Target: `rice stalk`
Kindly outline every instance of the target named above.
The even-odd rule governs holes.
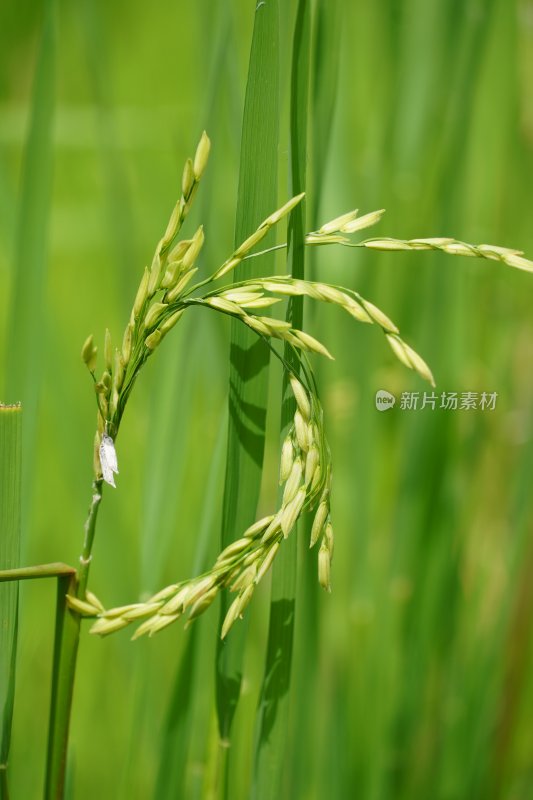
[[[50,577],[56,578],[75,575],[75,568],[61,562],[52,562],[54,563],[44,564],[28,567],[24,567],[5,569],[0,569],[0,582],[4,582],[25,580],[38,579]],[[87,591],[87,596],[97,607],[99,604],[91,593]]]
[[[20,405],[10,406],[0,404],[0,569],[11,570],[18,568],[20,553],[21,503],[21,460],[22,444],[21,421],[22,415]],[[0,690],[1,712],[0,765],[0,799],[8,800],[8,768],[15,689],[18,618],[18,582],[0,585],[0,606],[2,610],[2,623],[0,627]]]

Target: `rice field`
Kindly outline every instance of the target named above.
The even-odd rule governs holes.
[[[527,0],[356,2],[210,2],[112,3],[7,0],[0,12],[0,403],[0,571],[29,566],[22,582],[0,582],[0,799],[195,799],[528,800],[533,794],[532,510],[529,487],[533,456],[532,180],[533,176],[533,13]],[[269,559],[258,581],[238,586],[184,584],[197,576],[232,573],[242,554]],[[87,511],[96,494],[102,498],[93,542],[80,565]],[[185,585],[198,616],[191,624],[168,603]],[[187,297],[190,287],[230,264],[222,280]],[[154,282],[144,299],[137,293],[146,266]],[[301,331],[311,335],[335,357],[325,358]],[[144,354],[138,379],[132,375],[137,353]],[[269,520],[235,545],[256,520]],[[274,212],[304,193],[280,218]]]

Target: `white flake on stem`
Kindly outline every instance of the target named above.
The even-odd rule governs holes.
[[[104,481],[113,487],[116,488],[114,477],[114,473],[117,474],[119,473],[115,447],[113,439],[108,434],[104,433],[102,436],[99,452],[101,468]]]

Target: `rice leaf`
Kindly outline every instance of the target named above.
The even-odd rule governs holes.
[[[79,24],[83,34],[96,118],[96,125],[102,174],[105,185],[104,201],[105,223],[108,228],[108,236],[113,252],[113,261],[119,273],[118,294],[123,310],[128,306],[132,266],[136,257],[135,238],[136,228],[123,156],[118,135],[112,96],[112,75],[110,67],[108,36],[100,5],[89,0],[82,0],[74,9],[79,16]]]
[[[298,688],[298,696],[294,704],[293,730],[298,730],[298,735],[291,743],[291,757],[290,793],[304,795],[311,794],[316,783],[319,766],[316,759],[311,756],[320,737],[319,728],[315,723],[315,713],[312,705],[305,701],[317,691],[320,631],[319,617],[323,594],[316,578],[316,553],[308,547],[313,519],[312,515],[303,515],[299,533],[299,562],[297,595],[298,611],[295,634],[293,668],[293,682]],[[310,198],[308,229],[315,230],[320,227],[320,208],[331,149],[332,131],[339,91],[339,65],[341,50],[341,3],[336,0],[317,0],[313,16],[311,47],[310,129],[309,140],[312,189],[308,194]],[[317,260],[321,257],[317,249],[311,248],[308,254],[307,276],[319,280]],[[312,330],[318,322],[317,306],[309,304],[307,315],[307,327]],[[322,359],[317,359],[315,370],[318,380],[323,370]]]
[[[24,404],[23,448],[26,453],[31,449],[36,437],[37,411],[43,349],[43,296],[45,284],[47,248],[53,169],[53,151],[52,134],[54,114],[56,39],[56,0],[47,0],[39,56],[35,73],[28,134],[24,152],[24,162],[20,203],[18,213],[9,320],[7,335],[9,346],[6,353],[6,391]],[[27,483],[32,461],[28,458],[23,466],[23,485]]]
[[[312,231],[320,227],[318,218],[320,203],[323,193],[321,189],[326,172],[333,124],[338,93],[338,79],[340,52],[340,25],[341,21],[340,4],[338,0],[317,0],[313,28],[313,54],[311,67],[312,71],[312,122],[313,126],[312,147],[312,176],[314,187],[310,211],[310,224]]]
[[[56,13],[55,0],[45,2],[41,42],[33,85],[28,132],[24,150],[22,180],[16,227],[16,236],[10,299],[8,311],[7,343],[5,354],[5,391],[23,401],[25,423],[20,446],[25,452],[34,452],[37,424],[37,413],[43,349],[43,304],[53,163],[52,133],[55,91]],[[16,628],[15,618],[19,585],[10,583],[0,589],[8,608],[8,626],[1,649],[2,658],[13,659],[8,673],[1,676],[7,690],[3,714],[2,763],[7,762],[14,683]],[[32,463],[32,459],[26,459],[20,470],[20,477],[28,502]],[[5,546],[12,549],[13,545],[7,538]],[[0,533],[3,547],[4,535],[3,529]]]
[[[264,676],[257,717],[255,765],[252,796],[258,800],[279,797],[288,774],[290,760],[287,756],[291,671],[295,618],[297,550],[296,531],[281,548],[273,566],[268,644]],[[291,196],[306,190],[307,133],[309,80],[310,25],[311,9],[309,0],[299,0],[295,25],[292,56],[290,116],[290,142]],[[305,224],[305,203],[300,203],[291,213],[289,228],[288,272],[296,278],[304,278]],[[283,400],[281,426],[281,440],[283,441],[296,409],[286,376],[283,387]],[[286,317],[293,327],[303,329],[303,297],[293,297],[290,302]],[[291,349],[286,345],[285,357],[296,370],[298,365]]]
[[[237,247],[277,205],[277,166],[279,99],[279,29],[277,0],[267,0],[256,5],[243,119],[235,241]],[[231,330],[229,396],[229,425],[221,545],[225,547],[254,521],[260,486],[265,434],[268,354],[265,344],[238,322],[234,321]],[[240,693],[243,651],[247,628],[244,624],[235,628],[227,639],[217,645],[216,694],[219,733],[223,745],[229,738],[233,719]],[[261,264],[237,267],[235,280],[256,275],[272,269],[272,258]],[[222,597],[220,623],[221,627],[230,603],[226,592]],[[230,749],[222,746],[222,759],[226,759]],[[223,767],[221,780],[225,781],[225,771]]]
[[[201,666],[198,662],[202,655],[200,633],[205,620],[199,619],[190,629],[184,651],[176,673],[169,707],[161,738],[159,767],[155,795],[156,800],[169,800],[186,795],[186,773],[189,756],[191,736],[194,720],[195,700],[205,687],[201,681]],[[197,542],[192,574],[198,574],[206,568],[212,555],[209,551],[209,544],[217,516],[221,491],[226,426],[225,421],[221,421],[220,430],[206,487],[206,495],[211,501],[205,504]]]
[[[0,569],[12,569],[18,567],[20,554],[21,503],[21,455],[22,445],[21,422],[22,414],[20,406],[8,406],[0,405]],[[0,799],[8,800],[7,773],[11,736],[15,686],[18,616],[18,581],[0,585],[0,695],[2,728],[0,742]]]

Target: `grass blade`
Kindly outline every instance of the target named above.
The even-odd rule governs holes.
[[[294,532],[281,549],[273,567],[268,645],[264,677],[258,710],[255,767],[252,796],[258,800],[279,797],[286,772],[287,758],[288,720],[293,642],[294,634],[297,554],[297,536]],[[291,195],[295,196],[306,189],[307,127],[309,76],[310,3],[306,0],[299,0],[297,11],[293,44],[291,86],[290,131]],[[288,271],[296,278],[304,278],[305,205],[301,202],[291,214],[289,229]],[[281,426],[282,440],[295,411],[295,402],[288,390],[288,381],[284,380]],[[303,298],[294,298],[288,308],[287,319],[298,329],[303,328]],[[290,348],[286,347],[285,357],[297,369],[297,364]]]
[[[244,110],[235,238],[236,244],[241,243],[276,206],[277,194],[277,159],[279,115],[279,43],[278,0],[267,0],[256,6]],[[266,414],[265,401],[267,385],[268,349],[238,322],[233,322],[231,330],[231,351],[228,446],[223,508],[222,547],[224,547],[253,521],[259,494],[263,459]],[[222,781],[226,772],[228,750],[226,746],[240,692],[243,648],[247,630],[246,625],[239,625],[217,648],[216,691],[219,731],[222,742],[221,759]],[[272,268],[272,260],[251,268],[247,265],[237,269],[236,281],[245,275],[252,276],[257,268],[262,274]],[[227,596],[222,596],[220,626],[230,605]]]
[[[190,748],[190,740],[195,702],[202,689],[199,679],[201,670],[200,657],[201,632],[204,620],[200,618],[190,629],[185,647],[176,675],[165,725],[161,738],[161,753],[155,798],[159,800],[167,800],[186,795],[185,777]],[[192,574],[199,574],[209,564],[209,545],[211,534],[214,529],[218,505],[215,498],[220,499],[226,426],[221,421],[220,430],[206,487],[206,496],[212,500],[205,505],[197,542]]]
[[[320,727],[315,724],[317,708],[306,701],[317,693],[318,667],[320,660],[319,642],[321,637],[320,614],[323,592],[316,579],[316,552],[308,547],[311,531],[312,517],[305,514],[299,530],[298,577],[297,601],[298,605],[294,645],[293,680],[298,688],[298,698],[295,707],[292,729],[298,731],[291,748],[291,776],[290,793],[311,796],[320,770]],[[308,185],[313,184],[310,192],[308,228],[314,230],[320,226],[320,206],[323,196],[329,156],[331,151],[332,130],[338,94],[338,77],[341,48],[341,8],[338,0],[318,0],[313,13],[310,62],[311,78],[309,123],[311,127],[309,142],[311,173]],[[311,249],[307,256],[306,276],[319,281],[317,260],[321,257],[317,250]],[[319,325],[316,305],[310,305],[306,312],[308,330]],[[319,381],[324,367],[319,359],[314,371]]]
[[[21,503],[21,451],[22,447],[21,424],[21,406],[0,406],[0,567],[8,569],[16,568],[19,562],[20,552]],[[2,718],[1,722],[2,726],[0,744],[0,799],[8,800],[7,777],[8,759],[10,747],[15,686],[18,615],[18,582],[0,586],[0,607],[2,611],[0,630],[0,698]]]
[[[56,15],[55,0],[46,0],[41,47],[35,75],[28,136],[25,148],[23,177],[16,238],[13,284],[10,306],[11,311],[8,332],[9,346],[6,353],[6,382],[9,393],[18,397],[24,405],[25,422],[23,434],[23,446],[26,453],[35,439],[37,423],[37,401],[42,359],[43,295],[45,280],[47,245],[53,163],[52,129],[53,123],[55,88]],[[26,474],[32,465],[29,458],[23,470],[23,484],[27,483]]]
[[[318,0],[314,17],[313,34],[312,85],[313,106],[312,113],[313,128],[312,143],[312,176],[314,188],[310,212],[311,230],[319,227],[319,208],[322,195],[321,188],[325,177],[336,105],[340,54],[340,25],[341,21],[340,4],[335,0]]]
[[[102,17],[102,8],[97,4],[84,0],[76,6],[76,12],[79,16],[79,23],[84,39],[94,107],[97,118],[97,131],[102,174],[105,185],[105,221],[108,227],[108,236],[112,250],[113,262],[118,273],[117,289],[122,308],[126,308],[130,286],[131,265],[135,263],[136,250],[135,243],[136,226],[131,204],[130,192],[115,119],[112,93],[112,74],[110,68],[109,48],[105,23]]]

